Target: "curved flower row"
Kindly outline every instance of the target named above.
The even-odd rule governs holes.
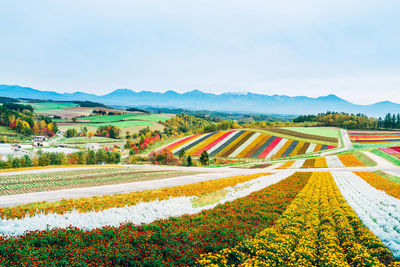
[[[190,215],[162,220],[146,225],[136,226],[128,223],[117,227],[106,227],[89,231],[84,231],[74,228],[69,228],[37,232],[31,232],[15,238],[0,238],[0,265],[19,265],[23,266],[32,265],[60,265],[77,266],[98,265],[167,266],[193,266],[196,260],[200,254],[219,250],[231,246],[248,237],[252,237],[263,229],[273,224],[279,217],[305,185],[310,177],[310,173],[296,173],[285,179],[250,195],[218,206],[213,209],[205,210],[198,214]]]
[[[369,172],[356,172],[356,174],[372,186],[377,189],[385,192],[389,195],[398,199],[400,199],[400,184],[396,183],[381,176],[375,173]]]
[[[0,235],[20,235],[27,231],[33,231],[57,228],[64,228],[70,226],[86,230],[90,230],[107,226],[117,226],[125,222],[130,222],[137,225],[145,223],[150,223],[156,220],[180,216],[184,214],[193,214],[198,213],[204,210],[213,208],[217,205],[243,197],[260,190],[272,184],[276,183],[290,175],[289,173],[281,173],[273,175],[260,177],[243,183],[239,183],[231,187],[227,187],[220,191],[213,194],[209,192],[204,195],[197,195],[189,197],[171,197],[162,201],[157,200],[149,202],[140,202],[135,205],[116,208],[111,208],[100,211],[94,211],[81,213],[76,211],[68,212],[62,215],[51,213],[45,215],[41,214],[34,216],[21,219],[13,219],[9,220],[5,219],[0,220]],[[216,188],[209,188],[211,190]]]
[[[245,266],[375,266],[385,266],[393,263],[394,259],[389,250],[380,242],[378,238],[363,225],[356,215],[346,203],[336,186],[330,173],[313,173],[307,185],[299,194],[274,226],[266,229],[258,234],[254,238],[245,240],[236,247],[225,249],[215,254],[211,253],[204,255],[198,261],[198,265],[209,265],[214,264],[224,266],[238,265]]]
[[[197,196],[211,192],[220,190],[241,183],[267,175],[269,173],[258,173],[256,174],[228,177],[196,183],[172,187],[128,193],[111,195],[106,195],[98,197],[92,197],[73,199],[67,199],[55,202],[41,202],[26,204],[9,208],[0,208],[0,218],[5,219],[20,219],[29,216],[33,216],[37,214],[47,214],[52,213],[61,215],[72,211],[83,212],[100,211],[113,208],[120,208],[135,205],[141,202],[149,202],[157,200],[164,200],[175,197],[184,197]]]
[[[376,189],[370,185],[356,174],[349,172],[333,172],[334,179],[340,191],[347,202],[354,210],[362,221],[373,233],[379,237],[382,241],[393,253],[395,257],[400,258],[400,200],[389,195],[382,191]]]

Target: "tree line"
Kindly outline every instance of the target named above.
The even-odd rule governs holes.
[[[67,155],[61,152],[45,152],[39,151],[36,156],[30,157],[27,155],[20,157],[15,157],[9,156],[7,160],[0,160],[0,169],[16,168],[25,167],[34,167],[56,165],[81,165],[104,164],[104,163],[111,164],[118,164],[121,160],[121,156],[120,152],[116,151],[108,151],[104,149],[100,149],[96,151],[91,150],[75,152]]]
[[[342,127],[348,129],[377,129],[381,128],[388,129],[400,129],[400,114],[393,114],[389,113],[382,119],[380,116],[379,119],[373,118],[361,113],[355,114],[344,113],[334,112],[329,111],[325,113],[321,113],[317,115],[301,115],[293,119],[293,123],[298,124],[303,124],[307,122],[311,122],[315,123],[315,126],[331,126]]]
[[[31,105],[27,105],[14,103],[4,103],[0,108],[0,124],[9,128],[17,132],[27,136],[34,135],[43,135],[51,137],[58,131],[58,127],[56,123],[50,117],[39,115],[36,116],[33,112],[33,108]]]

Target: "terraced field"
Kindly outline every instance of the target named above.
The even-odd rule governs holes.
[[[240,130],[231,130],[204,134],[200,134],[187,137],[173,143],[165,147],[177,155],[182,148],[189,154],[195,156],[199,156],[205,149],[211,157],[221,157],[271,159],[281,158],[295,156],[335,148],[334,146],[313,143],[284,138],[279,136],[269,135],[254,131]]]

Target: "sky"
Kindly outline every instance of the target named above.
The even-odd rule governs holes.
[[[303,95],[315,97],[332,93],[357,104],[368,104],[385,100],[400,103],[400,15],[400,1],[308,0],[297,1],[241,0],[147,0],[143,1],[129,0],[0,0],[0,84],[16,84],[42,90],[65,92],[79,91],[101,95],[120,88],[126,88],[138,91],[144,90],[161,91],[174,90],[182,93],[196,89],[212,93],[235,92],[247,92],[296,96]]]

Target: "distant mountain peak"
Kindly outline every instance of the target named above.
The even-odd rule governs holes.
[[[315,114],[327,111],[333,111],[353,113],[361,113],[376,117],[383,116],[387,113],[396,113],[400,109],[400,105],[389,101],[384,101],[369,105],[359,105],[351,103],[333,94],[314,98],[305,96],[269,95],[244,92],[228,92],[219,94],[207,93],[197,89],[183,93],[179,93],[173,90],[169,90],[165,92],[143,91],[134,91],[126,88],[117,89],[110,93],[103,95],[97,95],[80,92],[62,94],[50,91],[42,91],[27,87],[23,87],[18,85],[0,85],[0,96],[15,98],[25,98],[28,96],[33,99],[37,99],[61,101],[90,101],[102,103],[108,105],[132,105],[167,106],[177,108],[199,109],[215,111],[269,114]]]

